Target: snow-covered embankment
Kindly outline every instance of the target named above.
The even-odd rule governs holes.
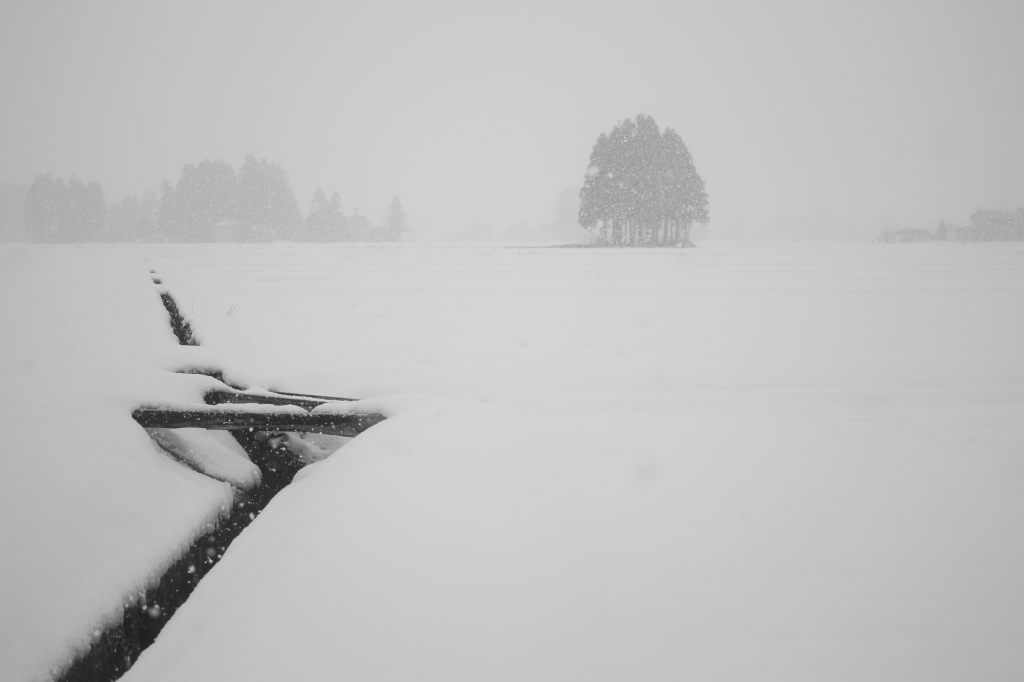
[[[5,427],[1,447],[4,474],[0,479],[0,533],[4,555],[0,595],[0,680],[35,680],[55,675],[109,625],[119,620],[125,603],[138,595],[232,504],[232,486],[188,469],[162,452],[132,419],[131,411],[141,404],[170,400],[199,401],[209,378],[176,375],[167,371],[199,360],[200,349],[179,347],[140,253],[135,247],[69,246],[5,246],[0,249],[0,371],[0,422]]]

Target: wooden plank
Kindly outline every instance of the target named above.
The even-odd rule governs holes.
[[[307,409],[311,409],[330,401],[306,397],[293,396],[281,394],[267,395],[225,390],[213,390],[204,395],[204,400],[209,405],[232,404],[265,404],[281,406],[293,405]]]
[[[274,393],[278,395],[296,397],[319,400],[323,402],[350,402],[359,400],[355,398],[335,397],[304,393],[295,393],[283,391],[274,391]]]
[[[141,425],[148,428],[202,428],[218,430],[237,430],[299,432],[309,432],[351,437],[386,419],[382,414],[349,414],[343,415],[264,411],[258,412],[220,409],[212,410],[199,406],[190,409],[151,407],[139,408],[132,413],[134,419]]]

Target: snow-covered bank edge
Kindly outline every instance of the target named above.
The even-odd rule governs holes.
[[[189,541],[178,546],[169,557],[148,576],[143,587],[133,587],[119,608],[105,616],[64,662],[50,671],[62,682],[116,680],[129,670],[144,650],[149,647],[202,580],[224,555],[230,545],[284,487],[288,486],[303,467],[334,452],[329,447],[296,439],[273,438],[252,429],[227,432],[192,428],[146,428],[155,448],[186,468],[224,484],[229,492],[217,511],[193,530]],[[190,390],[189,400],[140,400],[132,414],[145,405],[166,410],[199,408],[214,415],[219,412],[306,415],[309,411],[296,405],[234,403],[226,405],[208,404],[211,393],[231,387],[238,395],[271,396],[276,395],[260,387],[247,389],[224,382],[225,371],[219,363],[206,357],[202,370],[176,363],[166,369],[186,380]],[[170,291],[164,286],[158,291],[169,316],[170,327],[180,345],[198,351],[199,342],[189,321],[182,316]],[[164,285],[155,270],[150,270],[155,285]]]
[[[189,576],[195,576],[195,583],[201,576],[198,567],[202,567],[205,556],[204,539],[215,536],[231,524],[227,523],[237,508],[232,487],[223,482],[225,490],[224,504],[201,525],[193,529],[188,539],[172,549],[164,562],[155,566],[149,576],[130,588],[121,606],[112,609],[97,622],[89,637],[73,643],[71,653],[51,670],[51,675],[62,682],[104,680],[116,680],[128,670],[142,651],[154,641],[159,632],[180,605],[177,598]]]

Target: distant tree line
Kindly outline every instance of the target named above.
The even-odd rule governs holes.
[[[276,164],[247,155],[238,173],[227,162],[206,160],[196,165],[186,164],[176,185],[166,182],[162,184],[158,212],[158,226],[169,241],[183,242],[295,240],[300,234],[302,221],[301,211],[292,191],[287,173]]]
[[[1024,207],[1019,207],[1017,211],[1001,210],[980,210],[973,214],[969,225],[956,228],[953,232],[953,238],[962,241],[1024,241]]]
[[[662,134],[653,118],[640,113],[635,122],[629,119],[615,126],[608,135],[601,134],[592,151],[580,196],[579,224],[593,232],[598,242],[608,245],[643,246],[688,245],[691,224],[708,222],[708,203],[704,182],[697,173],[689,151],[679,135],[669,127]]]
[[[1007,210],[979,210],[972,215],[969,224],[961,226],[950,226],[943,219],[934,232],[923,228],[911,228],[883,231],[878,238],[878,242],[901,243],[954,240],[964,242],[1013,241],[1024,241],[1024,206],[1015,211]]]
[[[91,182],[87,185],[72,175],[67,184],[60,178],[54,179],[47,174],[38,176],[29,188],[25,202],[24,224],[35,242],[93,242],[102,240],[105,222],[106,204],[104,195],[99,183]]]
[[[304,218],[295,198],[288,175],[278,164],[248,154],[238,171],[222,160],[185,165],[176,184],[165,180],[158,195],[149,191],[140,198],[131,195],[108,206],[99,183],[84,184],[73,176],[67,184],[46,174],[37,176],[24,197],[24,225],[32,242],[116,242],[309,241],[313,242],[401,240],[407,231],[405,213],[397,196],[392,200],[382,225],[376,226],[359,214],[344,216],[337,191],[329,201],[320,187],[314,193],[310,209]]]

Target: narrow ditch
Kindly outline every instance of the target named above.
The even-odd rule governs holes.
[[[198,346],[199,342],[196,338],[189,322],[185,320],[181,314],[176,302],[167,291],[160,292],[160,296],[165,307],[170,317],[170,323],[172,330],[177,338],[180,345],[193,346]],[[154,276],[154,283],[159,284],[160,280]]]
[[[95,640],[88,652],[74,662],[59,679],[64,682],[96,682],[117,680],[131,667],[145,649],[153,643],[159,633],[182,604],[188,599],[199,582],[219,561],[231,543],[259,514],[276,494],[289,484],[294,476],[304,465],[283,448],[274,448],[269,440],[259,441],[249,432],[231,432],[262,472],[262,484],[249,491],[235,490],[233,506],[211,531],[198,537],[184,554],[166,570],[157,583],[124,609],[121,622],[110,627]]]
[[[247,491],[235,489],[233,505],[208,532],[198,537],[184,554],[165,571],[156,584],[126,604],[120,622],[109,627],[94,640],[89,650],[76,659],[57,679],[61,682],[107,682],[119,679],[152,643],[172,616],[189,597],[199,582],[219,561],[233,540],[249,525],[305,464],[283,446],[278,439],[259,438],[260,432],[247,429],[230,431],[261,471],[262,480],[259,486]],[[183,318],[176,303],[169,293],[161,291],[160,295],[169,316],[171,327],[181,345],[199,346],[189,322]],[[192,369],[186,372],[207,374],[223,381],[223,375],[217,370]],[[221,392],[211,391],[205,402],[215,404],[225,401]],[[305,401],[297,399],[288,403],[301,405],[322,400]],[[159,285],[159,278],[154,271],[152,280]],[[323,396],[316,397],[330,400],[340,400]]]

